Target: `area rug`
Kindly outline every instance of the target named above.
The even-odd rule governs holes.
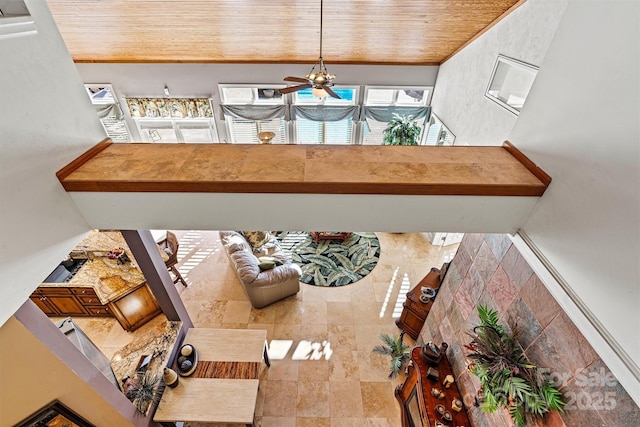
[[[334,287],[347,285],[358,281],[370,273],[378,263],[380,252],[380,242],[374,233],[354,233],[344,242],[340,240],[320,240],[316,243],[308,232],[278,232],[276,234],[284,251],[288,252],[294,262],[300,265],[303,273],[300,280],[304,283],[317,286]]]

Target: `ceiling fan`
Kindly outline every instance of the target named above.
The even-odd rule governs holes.
[[[298,91],[303,89],[312,88],[313,95],[322,99],[328,95],[334,98],[341,99],[341,97],[332,90],[333,82],[336,76],[328,73],[322,57],[323,11],[323,0],[321,0],[320,11],[320,46],[318,62],[314,64],[310,72],[304,78],[288,76],[283,79],[285,81],[300,83],[300,85],[287,87],[279,90],[282,93],[289,93]]]

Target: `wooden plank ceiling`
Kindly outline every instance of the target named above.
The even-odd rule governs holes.
[[[215,63],[314,63],[319,56],[320,22],[320,0],[193,0],[175,1],[152,0],[46,0],[74,62],[192,62]],[[438,65],[483,31],[521,4],[525,0],[401,0],[395,1],[363,0],[324,0],[323,27],[323,57],[328,64],[379,64]]]

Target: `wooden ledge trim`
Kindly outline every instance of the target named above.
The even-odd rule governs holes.
[[[546,173],[518,149],[512,144],[508,141],[503,142],[503,147],[515,158],[521,163],[537,178],[547,187],[551,183],[552,179],[551,176]]]
[[[108,147],[113,143],[111,139],[107,137],[75,159],[73,161],[56,172],[56,175],[60,181],[66,178],[75,171],[99,153]]]
[[[437,195],[460,196],[498,196],[541,197],[546,189],[545,185],[532,186],[526,185],[490,184],[424,184],[388,183],[324,182],[320,183],[300,182],[241,182],[183,181],[179,182],[163,181],[122,181],[114,180],[107,182],[61,182],[66,191],[89,192],[131,192],[152,193],[156,192],[173,193],[236,193],[267,194],[335,194],[370,195],[419,195],[430,196]]]

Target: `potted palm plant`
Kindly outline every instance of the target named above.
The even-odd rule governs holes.
[[[383,132],[383,145],[418,145],[418,139],[422,130],[419,125],[415,123],[415,117],[410,115],[402,116],[395,113],[394,112],[392,120],[388,122],[387,126]]]
[[[402,332],[397,339],[385,333],[380,335],[380,339],[384,342],[384,345],[376,345],[372,351],[377,354],[391,357],[389,379],[395,378],[406,366],[410,358],[409,347],[408,345],[404,344],[403,340],[404,332]]]

